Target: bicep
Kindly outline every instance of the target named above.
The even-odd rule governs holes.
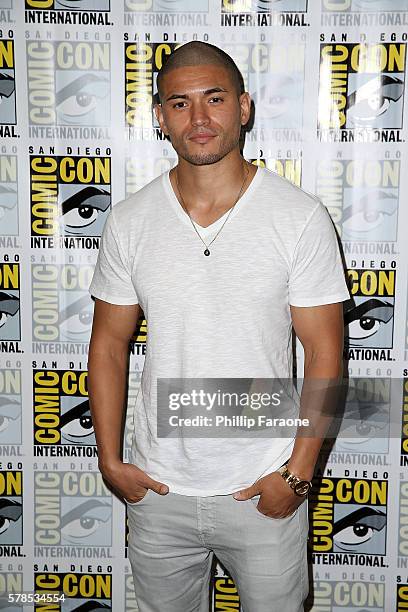
[[[105,348],[112,347],[116,345],[124,345],[129,342],[135,331],[137,322],[141,312],[140,304],[124,305],[120,305],[112,304],[96,298],[95,301],[91,343],[92,347],[101,347]]]
[[[306,354],[313,354],[342,355],[344,338],[343,310],[343,306],[342,302],[309,307],[304,307],[290,306],[293,326],[296,335],[302,344]]]

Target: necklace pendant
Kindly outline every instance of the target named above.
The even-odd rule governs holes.
[[[204,252],[205,257],[206,256],[209,256],[210,255],[210,251],[207,247]]]

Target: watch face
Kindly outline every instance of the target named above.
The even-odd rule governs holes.
[[[295,492],[299,495],[304,495],[309,491],[310,487],[310,485],[308,481],[301,481],[295,485]]]

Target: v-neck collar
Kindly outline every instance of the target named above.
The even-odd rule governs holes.
[[[191,227],[191,221],[188,215],[183,208],[175,194],[169,176],[171,169],[162,174],[162,180],[164,188],[170,202],[180,219],[185,223]],[[230,215],[231,220],[245,204],[260,182],[262,173],[262,168],[258,167],[256,172],[251,182],[244,193],[238,201]],[[229,208],[223,215],[208,226],[204,227],[194,221],[194,223],[202,236],[204,236],[218,230],[230,212]]]

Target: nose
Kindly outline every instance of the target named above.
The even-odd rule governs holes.
[[[208,114],[205,106],[201,102],[197,102],[192,104],[191,111],[191,123],[195,126],[199,126],[208,124],[209,120]]]

